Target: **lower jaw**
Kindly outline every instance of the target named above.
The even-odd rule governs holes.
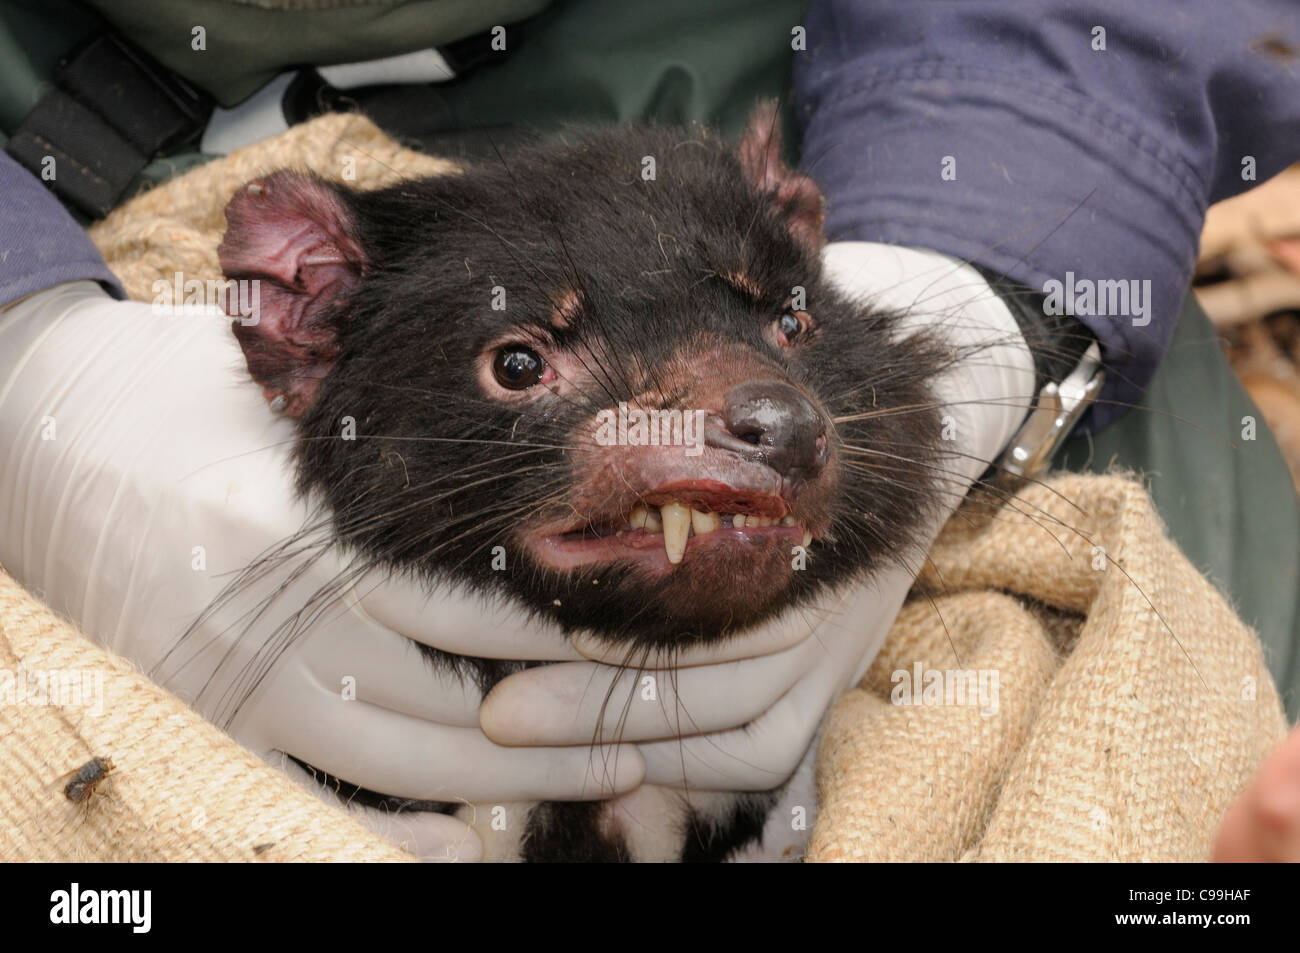
[[[632,563],[657,575],[668,575],[675,572],[690,571],[691,565],[715,558],[744,558],[747,549],[767,551],[771,545],[785,543],[790,549],[803,543],[803,527],[772,526],[748,528],[721,527],[709,533],[690,537],[681,563],[675,565],[669,562],[661,534],[638,529],[598,537],[580,538],[573,535],[545,536],[530,541],[529,548],[539,563],[557,571],[571,571],[619,563]]]

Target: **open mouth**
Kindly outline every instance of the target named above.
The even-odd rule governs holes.
[[[561,532],[540,537],[540,547],[545,561],[556,568],[565,569],[617,559],[640,559],[668,569],[681,563],[691,553],[714,547],[737,547],[782,541],[807,547],[817,535],[790,511],[789,503],[778,495],[741,493],[711,481],[694,481],[645,493],[625,514],[594,519]]]

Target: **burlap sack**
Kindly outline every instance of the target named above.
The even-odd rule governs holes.
[[[822,806],[811,849],[811,860],[1194,859],[1205,857],[1215,823],[1286,726],[1255,637],[1169,542],[1141,486],[1118,478],[1064,476],[1028,489],[987,523],[955,519],[935,548],[919,588],[930,592],[906,606],[880,657],[862,684],[834,707],[826,726],[818,767]],[[0,860],[406,859],[407,855],[359,827],[346,813],[315,800],[123,662],[86,641],[0,573],[0,670],[102,672],[103,715],[81,706],[0,705]],[[224,229],[223,206],[240,183],[276,168],[298,167],[363,188],[384,185],[406,175],[452,172],[455,166],[402,148],[358,116],[326,116],[192,172],[129,203],[91,230],[92,236],[133,297],[152,301],[154,280],[220,278],[216,249]],[[985,716],[972,707],[890,705],[891,674],[919,662],[928,668],[996,671],[1000,680],[997,712]],[[58,778],[95,756],[111,756],[117,768],[84,805],[70,803]]]
[[[1030,486],[985,522],[964,513],[948,525],[880,655],[861,684],[840,700],[829,714],[818,759],[821,808],[809,860],[1188,861],[1208,859],[1217,823],[1287,728],[1257,637],[1168,539],[1149,498],[1138,483],[1118,477],[1059,475],[1042,486]],[[997,673],[997,697],[961,704],[957,678],[951,693],[908,705],[902,689],[915,686],[916,663],[925,669]]]
[[[408,860],[412,857],[359,825],[342,810],[323,803],[217,729],[121,659],[87,641],[0,572],[0,861],[325,861]],[[111,759],[115,767],[82,804],[72,802],[65,793],[66,775],[97,756]]]

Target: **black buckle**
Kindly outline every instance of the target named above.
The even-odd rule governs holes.
[[[143,168],[153,159],[197,141],[214,107],[210,97],[112,33],[95,36],[69,53],[56,70],[53,87],[38,101],[6,146],[7,153],[50,186],[63,203],[92,218],[103,217],[114,207]]]

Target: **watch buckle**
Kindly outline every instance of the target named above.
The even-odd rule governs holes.
[[[1067,435],[1092,403],[1103,384],[1105,375],[1100,363],[1100,346],[1095,341],[1090,346],[1073,372],[1061,382],[1048,382],[1039,393],[1034,407],[997,463],[1003,474],[1024,479],[1032,479],[1045,470]]]

